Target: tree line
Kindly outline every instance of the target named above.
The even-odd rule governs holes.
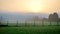
[[[51,26],[52,24],[52,22],[56,22],[58,26],[60,21],[59,15],[55,12],[53,14],[49,14],[48,19],[44,18],[40,21],[42,21],[42,26],[44,26],[44,21],[49,21]],[[4,20],[2,16],[0,18],[0,27],[3,26],[8,26],[8,22],[7,20],[7,25],[3,25],[1,21],[3,21]],[[38,16],[36,16],[33,18],[34,22],[34,27],[35,25],[36,22],[34,21],[39,21],[39,20]],[[25,20],[25,26],[27,26],[27,20]],[[16,26],[18,26],[19,22],[18,24],[18,19],[17,22]]]

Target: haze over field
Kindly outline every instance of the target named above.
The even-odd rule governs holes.
[[[46,17],[44,18],[48,18],[49,14],[55,12],[57,12],[59,15],[60,17],[60,0],[0,0],[0,16],[3,16],[5,20],[6,19],[17,19],[15,20],[19,19],[23,19],[28,18],[26,19],[31,18],[34,16],[39,16],[41,18]]]

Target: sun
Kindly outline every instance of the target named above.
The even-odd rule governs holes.
[[[33,1],[29,4],[29,8],[32,10],[30,11],[36,13],[41,12],[42,8],[42,6],[40,2],[36,0],[37,1]]]

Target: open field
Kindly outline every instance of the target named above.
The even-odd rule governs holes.
[[[38,27],[0,27],[0,34],[59,34],[60,32],[60,26],[42,26]]]
[[[5,22],[7,23],[3,22],[2,24],[4,25],[13,26],[31,26],[35,25],[36,26],[47,25],[47,26],[50,25],[60,25],[60,22],[56,23],[58,22],[51,22],[51,23],[48,21],[43,21],[45,22],[39,21],[34,21],[36,22],[32,21],[19,21],[21,22],[17,21],[19,22]]]

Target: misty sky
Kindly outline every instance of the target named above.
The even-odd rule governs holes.
[[[17,12],[22,13],[20,12],[25,13],[48,13],[46,14],[54,12],[60,12],[60,0],[0,0],[0,13],[1,11],[8,12],[13,12],[11,13]]]
[[[48,18],[49,14],[55,12],[57,12],[60,18],[60,0],[0,0],[0,18],[2,15],[3,20],[6,20],[3,22],[5,22],[9,21],[14,23],[18,20],[21,21],[19,20],[31,19],[35,16],[38,16],[40,18]],[[23,21],[22,20],[22,22],[23,22]]]

